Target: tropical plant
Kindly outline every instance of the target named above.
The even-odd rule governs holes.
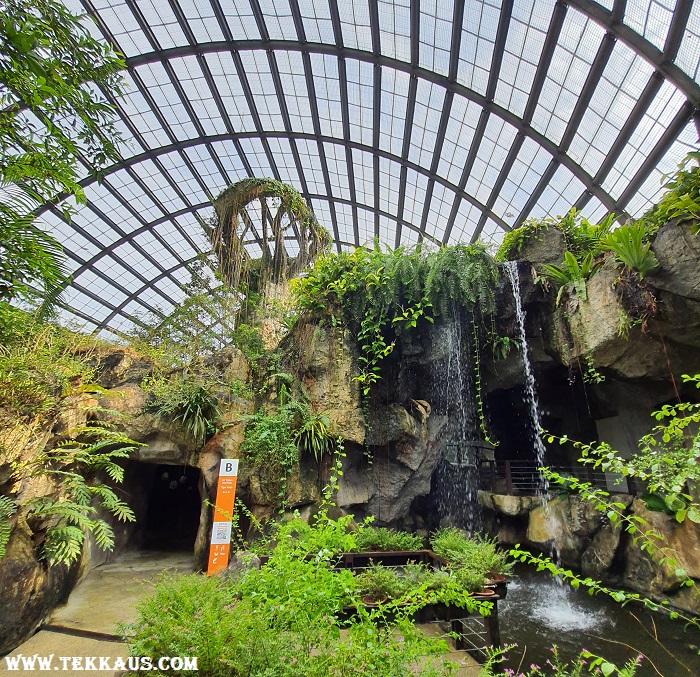
[[[371,562],[368,567],[357,575],[357,586],[361,594],[369,596],[375,601],[381,601],[384,596],[390,599],[398,599],[403,595],[406,589],[406,582],[399,577],[395,568],[391,567],[387,567]]]
[[[118,72],[126,66],[108,45],[93,38],[83,17],[73,14],[61,3],[54,0],[6,0],[3,4],[3,19],[0,23],[0,146],[0,300],[16,297],[34,298],[36,286],[46,302],[43,311],[54,301],[61,286],[66,281],[61,247],[56,240],[33,225],[34,211],[44,202],[71,195],[80,203],[85,200],[78,178],[78,167],[81,160],[97,174],[110,161],[117,160],[119,135],[115,122],[115,111],[101,91],[121,94],[123,81]],[[68,216],[72,208],[64,202],[60,207]]]
[[[419,535],[381,527],[366,526],[359,529],[356,535],[356,547],[359,552],[382,551],[415,551],[423,548],[423,539]]]
[[[207,438],[217,431],[217,424],[222,414],[213,391],[214,385],[183,374],[146,377],[142,383],[143,389],[152,395],[147,407],[154,410],[158,416],[178,424],[186,434],[198,445],[203,445]]]
[[[629,269],[635,271],[641,280],[658,266],[658,261],[650,248],[650,242],[645,242],[646,232],[642,223],[637,223],[633,225],[624,225],[609,233],[601,241],[600,245],[602,249],[613,251],[617,260]]]
[[[675,218],[680,223],[700,220],[700,152],[694,151],[689,153],[678,166],[678,171],[668,179],[664,187],[668,189],[659,201],[636,222],[643,225],[649,236],[655,233],[659,228]],[[696,223],[693,227],[694,232],[698,232],[700,225]]]
[[[134,513],[125,502],[120,499],[112,487],[101,480],[103,474],[116,483],[122,483],[125,470],[116,460],[128,458],[139,445],[125,435],[104,422],[92,421],[73,429],[55,447],[44,449],[27,460],[13,463],[12,483],[21,488],[29,481],[42,477],[54,483],[59,496],[52,493],[35,495],[16,506],[35,533],[44,535],[40,547],[40,554],[50,565],[71,564],[80,557],[86,533],[92,534],[98,547],[105,550],[113,549],[114,533],[108,522],[97,516],[100,508],[121,521],[135,521]],[[11,516],[9,497],[1,497],[5,522]],[[0,532],[8,530],[4,526]]]
[[[583,302],[587,299],[586,281],[595,273],[603,262],[593,262],[593,252],[588,252],[580,263],[571,252],[565,251],[563,265],[543,264],[538,279],[545,278],[551,279],[558,287],[557,305],[560,301],[564,290],[573,290]]]
[[[317,259],[312,270],[292,284],[297,303],[302,310],[323,315],[333,323],[347,326],[357,337],[360,350],[360,374],[357,378],[366,397],[381,375],[381,362],[393,352],[398,334],[417,330],[422,322],[432,323],[435,316],[452,314],[457,307],[482,316],[490,315],[494,309],[494,288],[498,275],[495,263],[482,244],[459,245],[428,252],[419,246],[412,250],[401,248],[384,252],[376,241],[373,249],[359,248],[349,253],[326,253]]]
[[[464,572],[473,573],[481,581],[481,586],[489,575],[506,575],[512,573],[513,561],[509,554],[498,547],[497,540],[486,537],[479,534],[471,537],[461,530],[454,527],[447,527],[436,531],[430,539],[433,550],[436,554],[446,560],[456,575],[468,575]]]
[[[328,430],[331,423],[329,416],[323,412],[309,413],[303,419],[301,424],[294,434],[295,439],[301,452],[312,454],[317,462],[320,462],[323,455],[331,452],[334,443],[334,439]]]

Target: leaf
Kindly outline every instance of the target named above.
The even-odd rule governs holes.
[[[605,677],[608,677],[614,673],[617,669],[615,665],[606,661],[601,663],[600,668],[601,671]]]

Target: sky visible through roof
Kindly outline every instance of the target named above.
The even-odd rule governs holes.
[[[611,211],[638,218],[661,195],[663,175],[673,172],[687,152],[697,148],[698,132],[694,119],[700,102],[700,4],[687,0],[502,0],[314,0],[69,0],[70,9],[95,16],[94,34],[111,42],[127,58],[128,93],[114,102],[120,117],[122,161],[109,169],[100,185],[85,172],[86,205],[68,223],[56,210],[43,213],[43,225],[65,245],[74,282],[64,294],[62,316],[104,334],[129,331],[142,317],[169,313],[183,300],[192,262],[211,248],[201,225],[212,215],[211,201],[224,187],[246,176],[269,176],[291,184],[302,193],[340,250],[372,242],[375,237],[392,248],[418,243],[500,242],[504,232],[527,218],[562,215],[573,205],[594,221]]]

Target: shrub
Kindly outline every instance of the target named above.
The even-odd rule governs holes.
[[[146,377],[142,384],[143,389],[151,394],[149,405],[157,414],[179,425],[185,433],[198,445],[203,445],[207,438],[217,431],[216,425],[222,414],[213,392],[214,384],[182,374],[178,375]]]
[[[410,551],[422,549],[424,544],[422,537],[406,532],[402,532],[390,529],[367,526],[360,529],[356,535],[356,547],[358,551]]]

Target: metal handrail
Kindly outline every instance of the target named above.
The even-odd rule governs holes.
[[[541,464],[533,460],[514,459],[510,460],[481,461],[481,488],[496,493],[511,495],[535,495],[542,492],[545,486],[544,478],[539,469]],[[591,484],[595,488],[613,493],[639,495],[644,492],[644,487],[632,479],[594,469],[589,466],[579,465],[566,466],[557,464],[547,464],[549,469],[563,476],[569,476]],[[552,488],[562,485],[554,485]]]

